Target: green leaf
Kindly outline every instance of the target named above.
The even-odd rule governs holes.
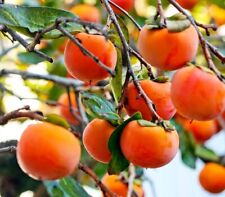
[[[137,120],[137,121],[140,126],[149,127],[154,127],[158,126],[154,123],[146,120],[140,119],[142,120]]]
[[[111,23],[110,28],[110,30],[108,36],[109,38],[115,46],[122,47],[122,44],[119,34],[118,34],[116,29],[113,23]],[[127,42],[129,42],[129,32],[127,27],[126,24],[125,24],[123,19],[118,16],[118,18],[117,16],[118,22],[124,35]]]
[[[20,52],[22,53],[18,53],[18,58],[20,61],[21,62],[27,64],[37,64],[41,62],[45,61],[47,60],[41,57],[35,53],[31,52]]]
[[[120,137],[125,126],[130,122],[134,120],[138,120],[143,118],[142,117],[140,113],[137,113],[135,114],[120,125],[117,127],[110,137],[108,144],[109,149],[112,155],[111,158],[110,163],[109,161],[108,172],[110,174],[117,174],[126,169],[129,165],[129,161],[124,157],[120,148]]]
[[[35,33],[53,24],[57,18],[64,17],[69,18],[73,18],[76,16],[75,15],[67,11],[53,8],[45,7],[30,7],[13,5],[5,4],[1,4],[0,7],[0,24],[6,25],[7,26],[19,32],[28,36],[34,37]],[[63,26],[66,30],[72,33],[75,33],[82,30],[82,27],[78,24],[73,23],[69,23],[65,26],[64,24]],[[54,30],[46,34],[42,37],[47,38],[57,38],[61,36],[62,35],[58,30]]]
[[[110,79],[110,83],[114,98],[115,98],[116,103],[118,103],[121,97],[122,91],[122,70],[123,72],[122,56],[121,51],[117,49],[117,64],[115,70],[115,77],[113,77]]]
[[[195,169],[196,165],[196,163],[197,157],[195,153],[196,145],[195,141],[191,133],[186,131],[178,124],[174,122],[171,122],[175,125],[176,129],[178,132],[180,140],[180,147],[182,160],[185,164],[191,168]]]
[[[215,162],[219,162],[220,158],[221,157],[217,156],[215,152],[210,149],[207,148],[202,145],[201,146],[200,144],[196,146],[196,150],[195,151],[196,155],[205,161]]]
[[[116,108],[115,107],[112,103],[108,101],[104,98],[95,94],[92,94],[85,92],[81,94],[81,96],[82,102],[85,108],[87,113],[91,116],[97,118],[104,119],[109,121],[114,125],[118,125],[120,121],[120,117],[119,116],[116,112]]]
[[[190,27],[191,24],[189,20],[183,15],[179,13],[167,18],[166,19],[167,24],[167,28],[169,32],[179,32],[183,31],[189,27]],[[155,19],[154,17],[150,17],[147,21],[146,19],[146,24],[149,30],[150,29],[160,29],[162,28],[160,24],[160,20],[159,16],[155,21]]]
[[[91,197],[88,194],[77,181],[70,177],[66,177],[57,181],[44,181],[44,184],[48,192],[51,197]]]
[[[71,127],[70,126],[68,122],[63,118],[60,116],[56,114],[47,114],[45,117],[44,121],[52,123],[56,125],[58,125],[67,129]]]
[[[117,64],[115,70],[115,77],[112,77],[110,81],[111,88],[116,102],[118,103],[122,93],[122,80],[123,62],[123,56],[121,50],[117,49]],[[122,47],[122,43],[118,33],[113,23],[112,25],[111,23],[110,28],[109,34],[108,36],[114,45],[120,48]],[[122,19],[118,16],[118,18],[117,18],[124,35],[127,42],[129,42],[129,32],[126,25]]]

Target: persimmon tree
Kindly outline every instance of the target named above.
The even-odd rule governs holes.
[[[211,15],[211,24],[202,24],[195,17],[195,7],[201,7],[197,1],[173,0],[148,1],[148,5],[156,10],[147,19],[134,9],[139,0],[101,0],[90,6],[83,1],[68,3],[61,1],[44,0],[31,2],[26,5],[11,5],[1,0],[0,5],[0,30],[1,34],[0,73],[0,125],[5,125],[12,121],[35,120],[24,131],[19,141],[0,142],[0,151],[2,159],[2,169],[6,171],[2,178],[9,186],[2,189],[1,196],[15,196],[26,190],[35,190],[37,196],[45,196],[42,190],[44,186],[50,196],[74,196],[85,197],[90,195],[83,189],[82,185],[93,185],[92,180],[101,191],[103,196],[143,196],[142,181],[144,176],[143,168],[159,168],[169,163],[180,149],[183,162],[191,168],[195,168],[197,159],[201,160],[206,164],[199,176],[200,183],[208,192],[217,193],[225,191],[225,155],[218,155],[203,143],[225,127],[225,80],[224,69],[225,57],[224,52],[225,46],[224,39],[217,35],[217,20],[216,16]],[[30,99],[46,105],[35,111],[28,105],[10,112],[5,107],[5,98],[9,95],[23,102]],[[37,96],[28,98],[18,93],[7,82],[15,76],[23,80],[25,86]],[[35,73],[28,70],[33,66],[40,67],[42,63],[46,66],[48,74]],[[223,1],[209,0],[207,7],[213,6],[220,10],[225,9]],[[11,183],[9,177],[12,177],[20,183],[19,189]],[[177,12],[172,15],[167,13],[172,6]],[[85,174],[89,176],[89,182],[85,181]],[[4,47],[4,42],[8,42],[8,46]],[[15,50],[16,56],[10,56]],[[51,113],[54,107],[57,113]],[[46,106],[51,106],[48,111]],[[46,85],[41,85],[40,81]]]

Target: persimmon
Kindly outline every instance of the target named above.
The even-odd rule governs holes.
[[[216,24],[219,26],[225,24],[225,9],[222,8],[214,4],[209,7],[209,12],[210,16],[214,19]]]
[[[128,189],[128,185],[122,181],[118,175],[111,175],[105,174],[102,179],[102,183],[112,192],[117,195],[121,197],[127,197]],[[133,190],[136,192],[137,196],[138,197],[144,197],[144,192],[140,185],[134,184],[133,186]]]
[[[199,180],[202,187],[209,192],[214,193],[219,193],[225,190],[225,167],[224,167],[221,165],[214,163],[207,163],[203,168],[200,173],[199,176]]]
[[[173,77],[172,81],[171,92],[171,97],[174,105],[177,110],[177,112],[186,118],[193,120],[201,120],[201,121],[214,119],[224,111],[225,107],[225,85],[213,74],[211,72],[203,71],[203,68],[192,66],[182,68],[177,71]]]
[[[170,91],[171,83],[169,82],[162,83],[156,82],[149,80],[142,80],[141,79],[140,84],[142,88],[146,94],[150,99],[156,107],[156,111],[163,119],[167,120],[171,119],[174,115],[176,111],[171,100]],[[138,111],[141,112],[143,119],[150,120],[152,119],[152,113],[145,101],[139,94],[133,82],[129,83],[128,88],[126,93],[126,97],[127,99],[125,103],[125,107],[128,114],[131,115]]]
[[[90,82],[91,81],[96,82],[104,79],[108,77],[109,73],[104,69],[99,66],[90,56],[84,55],[82,51],[70,40],[69,40],[66,46],[64,54],[65,62],[67,68],[71,75],[82,81]],[[85,33],[79,33],[75,35],[75,38],[79,40],[86,49],[92,53],[103,63],[110,69],[114,69],[116,65],[117,59],[117,52],[114,46],[110,40],[106,40],[105,36],[97,35],[93,35]]]
[[[101,119],[96,118],[90,122],[86,127],[84,130],[83,135],[83,143],[88,153],[96,160],[104,163],[108,163],[110,161],[111,155],[111,154],[108,148],[108,142],[110,137],[112,133],[115,129],[108,121]]]
[[[73,9],[69,10],[76,15],[79,16],[80,19],[85,21],[92,22],[100,22],[101,18],[101,16],[100,12],[97,7],[93,6],[94,5],[82,4],[78,4],[71,8]]]
[[[60,97],[58,101],[60,103],[59,108],[60,115],[61,115],[69,122],[75,125],[78,125],[79,124],[79,120],[71,113],[69,106],[69,100],[68,95],[67,93],[63,93]],[[75,114],[79,115],[78,109],[77,107],[76,98],[74,93],[70,93],[71,105],[73,109]]]
[[[198,143],[203,143],[209,139],[220,130],[220,128],[216,120],[201,121],[195,120],[190,120],[180,117],[178,118],[176,115],[176,120],[182,125],[185,130],[192,133],[195,139]]]
[[[123,130],[121,135],[120,142],[121,149],[123,154],[127,160],[138,166],[145,168],[157,168],[165,165],[169,163],[175,156],[178,150],[179,146],[179,138],[176,130],[170,131],[165,131],[164,127],[156,126],[143,126],[137,121],[130,121]]]
[[[90,82],[86,82],[85,81],[84,86],[93,86],[97,84],[96,81],[94,84],[91,80]],[[68,72],[66,76],[67,78],[78,79],[74,77]]]
[[[72,173],[78,165],[80,158],[81,151],[80,144],[77,138],[70,132],[64,128],[47,122],[40,123],[36,123],[28,126],[23,133],[19,141],[17,148],[17,159],[18,163],[22,170],[30,176],[35,179],[44,180],[53,180],[61,178],[68,175]]]
[[[154,67],[164,70],[174,70],[183,67],[187,62],[192,61],[195,56],[196,55],[199,41],[198,39],[198,35],[196,31],[192,25],[180,32],[170,32],[167,28],[159,29],[149,29],[146,24],[141,30],[139,36],[137,45],[141,55]]]
[[[122,8],[126,11],[128,12],[132,10],[134,7],[134,1],[136,0],[112,0],[112,2],[113,2],[118,5],[118,6]],[[121,11],[112,5],[112,7],[115,13],[120,14],[121,14]]]
[[[183,8],[191,10],[189,9],[192,9],[198,2],[198,0],[176,0]]]

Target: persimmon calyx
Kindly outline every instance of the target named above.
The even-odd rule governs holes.
[[[169,32],[181,32],[190,27],[191,23],[190,22],[187,18],[187,17],[179,13],[180,14],[176,14],[170,17],[167,17],[166,20],[166,27],[162,27],[160,23],[160,19],[159,16],[156,20],[154,17],[150,17],[147,21],[146,19],[146,24],[148,29],[158,29],[167,28]]]

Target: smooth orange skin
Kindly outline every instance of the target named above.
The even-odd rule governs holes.
[[[225,190],[225,167],[215,163],[207,163],[201,171],[199,175],[199,180],[202,187],[207,191],[213,193],[219,193]]]
[[[156,107],[156,111],[160,117],[161,117],[166,120],[168,120],[172,118],[176,112],[176,109],[175,109],[171,100],[170,92],[171,82],[161,83],[154,82],[150,80],[143,80],[139,83],[146,94],[152,101]],[[125,106],[126,110],[129,115],[133,115],[137,111],[141,112],[143,119],[147,120],[151,120],[152,118],[152,113],[149,109],[148,106],[143,98],[139,96],[138,92],[134,84],[133,83],[129,83],[128,88],[126,95],[127,101],[126,99]]]
[[[163,128],[158,126],[152,127],[146,127],[142,126],[136,121],[132,121],[127,124],[122,133],[120,140],[120,144],[122,152],[126,159],[131,162],[135,165],[145,168],[156,168],[161,167],[169,163],[175,156],[178,150],[179,146],[179,137],[176,131],[166,132]]]
[[[112,2],[113,2],[118,5],[118,6],[122,8],[126,11],[128,12],[132,10],[134,7],[134,0],[112,0]],[[115,13],[117,14],[121,14],[122,12],[118,9],[112,5],[112,7]]]
[[[75,125],[78,125],[80,123],[79,120],[77,120],[75,116],[70,112],[69,105],[69,99],[67,93],[65,93],[61,95],[58,101],[58,102],[63,105],[59,105],[59,107],[60,115],[64,117],[67,121]],[[73,108],[75,112],[79,114],[77,110],[78,110],[76,100],[75,94],[74,93],[70,93],[71,103]]]
[[[86,21],[91,22],[95,22],[97,23],[101,21],[101,15],[98,9],[97,8],[97,7],[91,5],[85,4],[77,4],[79,5],[75,5],[70,11],[76,15],[79,16],[80,19]]]
[[[140,53],[146,60],[148,62],[153,66],[160,69],[165,70],[174,70],[182,67],[188,62],[192,61],[196,55],[199,42],[197,33],[193,26],[191,26],[183,31],[174,33],[175,32],[169,32],[166,28],[162,29],[156,29],[148,30],[146,24],[141,30],[139,36],[137,44]]]
[[[189,120],[179,116],[176,116],[176,118],[177,122],[181,124],[186,131],[191,132],[198,143],[203,143],[209,139],[220,130],[220,128],[216,120],[203,121],[193,120]]]
[[[189,66],[181,69],[176,72],[172,80],[171,93],[171,97],[174,105],[177,110],[177,112],[186,118],[193,120],[201,120],[201,121],[214,119],[224,111],[225,107],[225,85],[214,75],[210,73],[206,72],[199,68],[193,66]]]
[[[88,56],[83,54],[77,46],[70,40],[69,40],[66,46],[64,54],[65,63],[68,70],[72,76],[82,81],[90,82],[91,81],[96,82],[104,79],[108,77],[109,73],[98,65],[93,59]],[[100,61],[113,70],[115,68],[117,60],[117,53],[115,48],[111,41],[105,39],[105,37],[100,35],[93,35],[85,33],[79,33],[74,36],[82,43],[83,46],[97,57],[98,57]]]
[[[128,186],[119,179],[121,178],[117,175],[111,175],[105,174],[102,179],[102,183],[112,192],[117,195],[121,197],[127,197],[128,190]],[[142,188],[141,187],[137,185],[133,185],[133,189],[139,197],[144,197],[144,193]]]
[[[107,163],[110,161],[111,155],[111,154],[108,148],[108,142],[111,135],[115,129],[110,123],[105,120],[95,118],[95,119],[90,122],[86,127],[84,130],[83,135],[83,143],[88,153],[96,160],[103,163]]]
[[[85,82],[84,85],[85,87],[92,86],[96,85],[97,83],[96,82],[94,83],[91,81],[87,82]],[[69,78],[76,79],[78,78],[73,77],[70,73],[67,73],[66,77]]]
[[[23,133],[19,141],[17,148],[17,159],[18,163],[22,170],[30,176],[35,179],[42,180],[52,180],[59,179],[71,174],[78,165],[80,158],[81,151],[80,144],[78,140],[72,133],[65,129],[59,126],[54,125],[49,123],[44,122],[42,123],[36,123],[28,126]]]
[[[188,9],[189,9],[189,10],[193,8],[198,2],[198,0],[176,0],[178,4],[179,3],[183,8]]]

